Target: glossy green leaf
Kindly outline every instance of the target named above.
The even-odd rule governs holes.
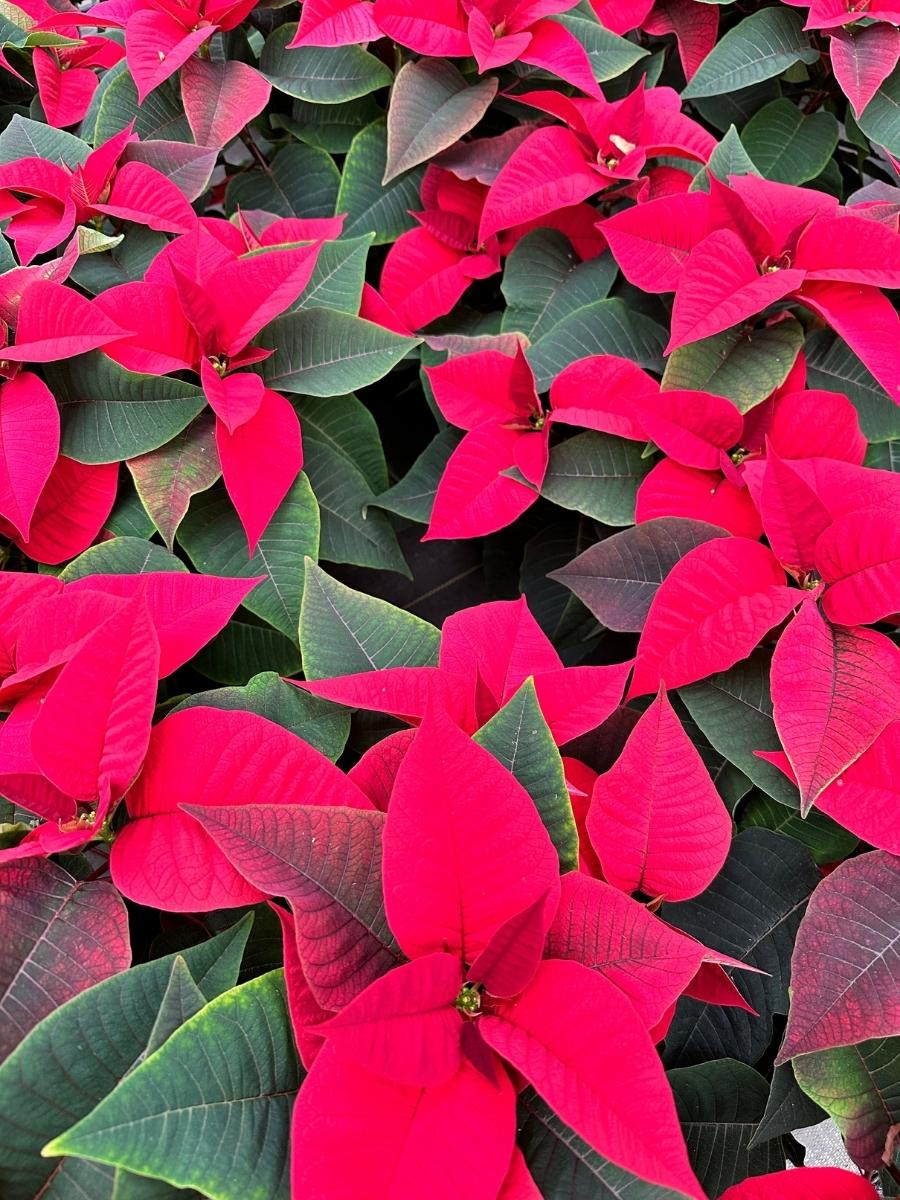
[[[879,88],[858,119],[858,126],[871,141],[886,148],[892,155],[900,155],[900,68],[896,68]]]
[[[636,493],[651,464],[641,456],[642,446],[638,443],[598,432],[589,431],[577,435],[552,448],[548,468],[541,490],[544,497],[559,505],[614,526],[624,526],[634,523]]]
[[[299,143],[293,143],[283,147],[272,159],[266,171],[254,168],[233,176],[226,189],[225,204],[226,212],[230,215],[241,209],[262,209],[282,217],[325,217],[333,214],[340,178],[338,170],[331,157],[324,151]]]
[[[757,330],[750,327],[740,326],[678,348],[668,358],[663,378],[663,388],[707,391],[729,397],[743,413],[765,399],[784,382],[803,345],[803,329],[795,319],[787,318],[771,326]]]
[[[559,856],[562,872],[578,869],[578,834],[560,754],[541,711],[533,681],[529,677],[510,699],[474,736],[474,740],[490,752],[522,785],[532,798]]]
[[[811,47],[809,34],[803,31],[803,17],[792,9],[779,7],[764,9],[748,16],[726,33],[703,61],[682,93],[683,99],[710,96],[733,91],[776,76],[794,63],[801,61],[811,63],[818,60],[818,51]]]
[[[141,1057],[140,1062],[160,1048],[173,1032],[205,1006],[206,998],[198,986],[185,960],[181,955],[177,955],[172,965],[172,971],[152,1030],[146,1047]]]
[[[692,1165],[705,1190],[713,1200],[729,1187],[749,1177],[784,1169],[785,1155],[780,1139],[769,1140],[751,1149],[749,1144],[766,1107],[769,1091],[766,1079],[751,1067],[733,1059],[727,1058],[670,1071],[668,1076]]]
[[[799,810],[799,796],[796,788],[781,771],[756,756],[754,750],[780,750],[780,743],[774,723],[769,680],[771,654],[768,650],[759,649],[729,670],[679,690],[679,694],[694,719],[715,748],[744,772],[758,787],[791,810]]]
[[[682,996],[666,1040],[665,1060],[669,1066],[686,1066],[716,1058],[734,1058],[751,1065],[759,1060],[771,1042],[774,1015],[787,1013],[792,951],[799,923],[809,897],[821,878],[810,852],[794,840],[763,829],[750,829],[737,835],[722,869],[706,891],[691,901],[663,905],[660,916],[705,945],[760,969],[764,974],[736,970],[732,977],[736,986],[758,1015],[734,1008],[724,1008]]]
[[[0,1068],[0,1194],[8,1200],[83,1200],[71,1184],[70,1172],[84,1176],[84,1167],[70,1160],[54,1161],[41,1158],[41,1147],[92,1111],[141,1058],[153,1031],[169,983],[176,955],[143,963],[96,985],[63,1005],[32,1030]],[[246,918],[220,935],[180,952],[196,983],[208,1001],[234,986],[253,918]],[[85,1193],[92,1200],[101,1200],[103,1192]]]
[[[642,314],[630,310],[620,299],[600,299],[582,306],[565,316],[531,346],[527,353],[540,391],[548,389],[552,381],[566,366],[580,358],[600,354],[612,354],[628,358],[647,369],[661,370],[662,352],[666,337],[664,330],[654,321]]]
[[[387,134],[385,120],[378,120],[362,129],[353,139],[344,161],[339,191],[334,212],[348,214],[343,235],[351,237],[369,233],[374,234],[374,245],[390,243],[416,224],[409,212],[420,206],[419,189],[425,168],[416,168],[384,187],[381,182],[386,168],[387,156]]]
[[[194,1186],[214,1200],[286,1200],[289,1196],[289,1132],[291,1107],[301,1076],[293,1044],[282,971],[275,971],[225,992],[184,1024],[86,1117],[49,1143],[44,1152],[50,1155],[73,1154],[156,1177],[181,1187]]]
[[[520,1095],[518,1103],[518,1140],[530,1172],[544,1200],[687,1200],[683,1193],[642,1180],[600,1155],[563,1122],[532,1088],[528,1087]]]
[[[271,114],[272,125],[286,130],[299,140],[333,154],[346,154],[356,134],[384,115],[372,95],[340,104],[321,105],[298,100],[294,101],[291,115]]]
[[[368,409],[352,393],[347,395],[322,398],[307,396],[297,402],[297,409],[303,425],[304,443],[312,439],[324,444],[343,456],[362,474],[369,488],[378,493],[387,487],[388,474],[378,426]]]
[[[320,557],[329,562],[350,564],[410,574],[394,530],[385,512],[368,506],[375,497],[365,478],[350,459],[327,443],[306,437],[304,465],[319,506],[321,522]]]
[[[795,1079],[792,1064],[787,1062],[774,1068],[765,1111],[750,1142],[751,1148],[774,1137],[778,1137],[818,1124],[827,1118],[827,1114],[804,1093]]]
[[[507,259],[501,287],[508,306],[503,315],[502,330],[521,332],[534,342],[546,335],[563,319],[607,296],[618,272],[616,263],[608,252],[582,263],[566,237],[556,230],[543,229],[529,233],[517,243]]]
[[[192,661],[192,666],[213,682],[231,686],[242,686],[260,672],[272,670],[283,676],[295,675],[300,671],[301,661],[295,638],[289,638],[270,627],[233,619],[216,637],[204,647]]]
[[[95,295],[114,286],[141,280],[149,265],[168,241],[166,235],[139,225],[132,225],[127,230],[121,241],[106,253],[86,255],[79,258],[73,268],[70,278],[89,293]]]
[[[618,77],[649,55],[649,51],[631,41],[607,30],[592,13],[583,9],[556,14],[553,19],[561,25],[579,41],[586,51],[594,77],[599,82],[606,82]]]
[[[335,396],[350,392],[379,380],[418,343],[418,339],[398,335],[351,314],[323,308],[312,308],[281,316],[267,326],[257,340],[261,346],[273,349],[274,353],[261,364],[260,370],[268,386],[280,391],[318,396]]]
[[[349,713],[290,684],[273,671],[265,671],[251,678],[246,685],[229,687],[196,693],[180,703],[175,711],[200,706],[207,706],[221,709],[253,712],[293,732],[334,761],[340,756],[346,743],[350,727]]]
[[[565,659],[567,649],[571,648],[574,654],[573,663],[582,660],[601,635],[597,622],[582,601],[559,582],[553,574],[594,543],[594,522],[578,515],[560,512],[557,519],[542,525],[525,545],[519,576],[519,585],[535,618]]]
[[[842,339],[826,330],[817,330],[807,339],[806,348],[808,386],[844,393],[850,398],[857,410],[862,429],[868,440],[878,442],[900,437],[900,409]]]
[[[452,453],[459,443],[461,435],[457,430],[447,427],[437,434],[417,458],[408,472],[390,488],[380,493],[372,503],[406,518],[425,524],[429,523],[437,486]]]
[[[373,240],[371,233],[357,238],[343,238],[325,243],[320,250],[312,277],[296,303],[292,306],[292,310],[317,307],[328,308],[355,315],[359,310],[365,278],[368,252]]]
[[[891,441],[877,443],[870,445],[865,456],[864,465],[868,467],[895,472],[900,472],[900,442],[893,440]]]
[[[724,134],[733,127],[735,131],[734,140],[739,143],[737,129],[742,128],[753,114],[769,102],[783,94],[779,78],[769,78],[758,83],[726,93],[695,99],[692,105],[707,123]],[[739,151],[734,146],[730,153],[738,155]],[[701,170],[698,177],[705,173]],[[746,151],[740,157],[746,157]]]
[[[322,559],[409,573],[394,530],[383,512],[371,506],[375,492],[387,486],[387,470],[377,426],[367,409],[352,395],[322,399],[308,396],[299,405],[304,431],[305,467],[318,502],[322,522],[320,552]]]
[[[154,526],[132,485],[130,487],[127,477],[120,480],[119,492],[112,510],[105,524],[105,532],[118,537],[134,537],[144,540],[150,539],[154,532]]]
[[[816,178],[827,165],[835,151],[839,136],[838,120],[830,113],[822,110],[806,115],[790,100],[782,98],[767,105],[753,116],[742,132],[742,140],[753,162],[765,178],[797,186]]]
[[[798,811],[789,808],[759,790],[748,796],[739,810],[737,824],[739,829],[763,827],[793,838],[808,848],[819,866],[841,861],[852,853],[859,844],[859,839],[815,807],[803,818]]]
[[[355,99],[391,84],[392,74],[388,67],[377,58],[357,45],[333,47],[305,46],[288,49],[288,44],[296,35],[296,22],[279,26],[267,39],[260,57],[259,70],[279,91],[307,102],[330,105]]]
[[[95,146],[103,143],[134,121],[134,131],[142,141],[163,140],[194,142],[181,100],[177,75],[163,82],[139,104],[135,85],[124,62],[113,69],[116,73],[105,88],[97,114],[94,135]]]
[[[312,679],[392,667],[432,665],[436,663],[440,634],[434,626],[380,599],[356,591],[332,579],[309,558],[306,565],[306,580],[300,624],[300,640],[305,675]]]
[[[206,574],[246,578],[265,576],[263,580],[244,600],[244,606],[295,642],[303,587],[303,561],[306,554],[317,555],[319,542],[319,520],[318,507],[306,476],[301,472],[267,526],[252,557],[248,556],[246,536],[227,495],[218,489],[195,496],[179,531],[179,541],[198,570]]]
[[[140,455],[164,445],[182,431],[205,407],[206,401],[199,386],[170,377],[139,374],[125,370],[97,350],[62,362],[48,364],[44,369],[48,384],[59,402],[61,413],[61,452],[84,463],[109,463]]]
[[[760,174],[745,148],[735,126],[730,124],[722,138],[713,151],[707,164],[695,176],[688,190],[709,192],[709,175],[727,183],[728,176],[734,174]]]

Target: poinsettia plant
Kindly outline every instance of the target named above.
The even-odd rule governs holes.
[[[0,1089],[0,1196],[13,1200],[395,1200],[466,1195],[475,1200],[863,1200],[900,1194],[900,575],[900,8],[845,0],[290,0],[12,0],[0,14]],[[827,1120],[832,1154],[813,1166],[804,1130]]]

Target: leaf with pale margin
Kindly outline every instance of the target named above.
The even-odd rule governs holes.
[[[135,966],[76,996],[43,1020],[0,1067],[0,1192],[5,1200],[81,1200],[68,1184],[70,1170],[82,1174],[82,1166],[68,1160],[50,1162],[39,1155],[44,1144],[90,1112],[131,1069],[146,1049],[168,986],[175,955]],[[208,1000],[234,986],[252,920],[248,917],[215,938],[180,952],[199,988]],[[89,1200],[100,1200],[88,1191]]]
[[[181,702],[172,712],[199,706],[256,713],[296,734],[334,762],[344,750],[350,728],[349,713],[290,684],[273,671],[266,671],[254,676],[243,686],[235,686],[196,693]]]
[[[281,969],[224,992],[178,1029],[86,1117],[49,1143],[45,1155],[73,1154],[165,1180],[178,1187],[195,1187],[214,1200],[287,1200],[289,1193],[289,1132],[291,1108],[301,1077],[294,1047]]]
[[[244,606],[296,643],[303,587],[303,562],[305,554],[317,555],[319,543],[319,522],[318,507],[306,476],[301,472],[262,534],[252,557],[248,557],[245,533],[227,495],[218,489],[195,496],[179,531],[179,541],[198,570],[206,574],[248,578],[264,575],[265,579],[243,601]]]
[[[343,233],[347,237],[373,233],[375,246],[393,242],[404,232],[414,227],[416,223],[409,213],[420,206],[419,190],[425,168],[416,168],[384,187],[380,183],[386,167],[387,141],[386,122],[382,119],[367,126],[354,137],[344,160],[340,186],[334,212],[348,214]]]
[[[311,679],[404,666],[436,665],[440,632],[427,622],[380,599],[354,590],[328,576],[309,558],[306,564],[306,579],[300,623],[300,640],[305,674]]]
[[[387,120],[387,151],[383,185],[453,145],[481,120],[497,93],[498,81],[496,76],[486,76],[471,86],[453,64],[442,58],[424,58],[408,62],[401,67],[393,84]]]
[[[474,740],[490,752],[522,785],[531,797],[560,859],[561,871],[577,870],[579,860],[578,834],[560,754],[540,707],[533,680],[529,677],[510,699],[474,736]]]
[[[128,536],[118,536],[90,547],[66,565],[59,577],[66,583],[98,574],[144,574],[150,572],[164,572],[187,573],[187,568],[183,562],[161,547],[143,538]]]
[[[800,14],[785,8],[768,8],[752,14],[726,33],[704,60],[681,95],[683,99],[712,96],[734,91],[776,76],[796,62],[818,62],[819,52],[811,47],[809,35],[803,29],[803,19]]]

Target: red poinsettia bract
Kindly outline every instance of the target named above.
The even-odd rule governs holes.
[[[140,770],[149,741],[159,682],[186,662],[223,627],[258,580],[220,578],[176,572],[137,575],[94,575],[66,584],[51,576],[16,574],[2,576],[0,602],[0,706],[10,713],[0,727],[0,786],[4,795],[43,821],[14,848],[0,852],[6,858],[52,853],[82,845],[99,832],[112,806],[125,793]]]
[[[459,611],[444,621],[438,666],[389,668],[319,680],[291,681],[311,693],[339,703],[390,713],[413,724],[421,720],[431,702],[440,703],[468,733],[477,730],[512,697],[525,680],[532,676],[541,711],[557,743],[562,744],[599,725],[618,707],[631,662],[606,666],[566,667],[522,599],[517,602],[494,602]]]
[[[576,37],[552,17],[573,9],[579,0],[433,0],[425,7],[410,0],[303,0],[298,31],[290,46],[341,46],[386,36],[420,54],[433,57],[474,57],[481,72],[519,62],[548,71],[588,94],[601,95],[586,50]]]
[[[900,287],[900,234],[888,226],[841,206],[833,196],[810,189],[768,181],[753,175],[732,175],[727,186],[712,178],[709,191],[663,197],[620,212],[603,223],[602,229],[625,276],[645,292],[675,292],[669,351],[751,320],[776,303],[791,301],[811,310],[843,338],[893,397],[900,400],[900,356],[897,348],[900,319],[880,289]]]
[[[667,154],[705,163],[715,147],[715,140],[697,123],[682,113],[679,95],[669,87],[645,89],[642,85],[618,101],[572,99],[555,92],[534,92],[516,98],[558,118],[565,124],[538,129],[529,135],[513,153],[492,184],[481,220],[480,235],[482,240],[495,232],[536,219],[584,200],[615,184],[637,180],[649,159]]]
[[[265,325],[294,302],[309,281],[322,243],[321,239],[303,244],[265,245],[256,252],[242,252],[233,242],[242,235],[232,227],[224,237],[217,235],[222,221],[211,226],[199,223],[192,232],[172,241],[154,260],[141,282],[123,284],[101,293],[94,304],[139,331],[104,348],[108,355],[127,369],[159,375],[181,370],[197,371],[207,399],[216,416],[216,443],[225,485],[242,522],[251,552],[303,464],[299,421],[291,402],[265,385],[260,375],[241,369],[264,360],[271,352],[248,344]],[[264,460],[266,472],[256,469]]]
[[[295,1105],[292,1186],[296,1195],[346,1195],[383,1200],[447,1187],[489,1200],[499,1196],[509,1171],[525,1171],[514,1151],[516,1080],[523,1075],[591,1146],[638,1176],[700,1200],[704,1195],[690,1167],[669,1088],[648,1029],[627,997],[601,973],[572,958],[544,957],[547,932],[561,903],[557,855],[530,797],[512,776],[445,716],[434,710],[426,717],[398,773],[383,827],[383,911],[394,937],[408,960],[366,981],[354,931],[321,924],[317,943],[303,933],[313,915],[301,892],[294,899],[300,960],[315,995],[323,997],[320,981],[348,974],[342,953],[355,956],[357,986],[344,989],[336,1014],[310,1031],[323,1040]],[[312,845],[333,824],[373,855],[373,814],[347,810],[284,808],[285,833],[296,861],[324,853]],[[231,822],[234,810],[188,807],[248,877],[273,889],[271,839],[254,849]],[[387,933],[370,911],[366,923],[383,945]],[[654,1113],[654,1138],[645,1138],[647,1104]]]
[[[490,277],[500,270],[502,259],[532,226],[526,224],[480,241],[479,226],[489,187],[477,178],[461,178],[450,171],[431,163],[424,174],[420,192],[422,209],[411,213],[420,226],[401,234],[389,250],[382,268],[378,293],[366,284],[361,315],[399,333],[410,333],[449,313],[474,281]],[[596,227],[596,211],[587,204],[575,204],[540,219],[540,227],[557,228],[570,239],[575,250],[583,260],[593,257],[606,246]],[[477,150],[477,143],[469,143],[468,151]],[[482,139],[485,143],[502,139]]]
[[[86,223],[98,216],[106,216],[173,233],[188,233],[198,221],[185,196],[172,181],[149,165],[136,161],[120,161],[132,138],[132,123],[89,154],[83,163],[73,168],[44,158],[26,157],[0,166],[0,217],[11,217],[5,233],[14,241],[22,265],[59,245],[78,224]]]

